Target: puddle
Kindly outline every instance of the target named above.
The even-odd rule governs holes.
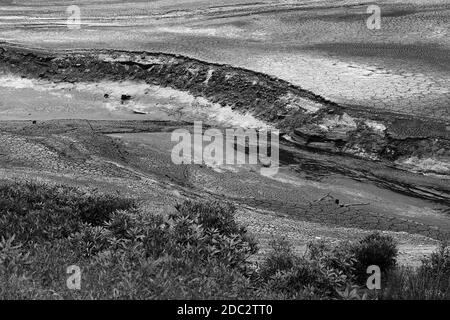
[[[202,97],[195,97],[187,92],[132,81],[88,83],[54,83],[47,81],[27,79],[9,75],[2,75],[0,79],[0,119],[57,119],[66,118],[75,119],[79,118],[88,119],[103,120],[117,119],[127,120],[129,119],[203,121],[208,124],[247,128],[268,129],[272,127],[250,114],[242,114],[235,111],[229,106],[222,107],[218,104],[211,103]]]

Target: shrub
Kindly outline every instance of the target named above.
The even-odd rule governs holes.
[[[450,274],[449,270],[450,262],[450,258],[449,249],[444,242],[436,251],[432,253],[430,257],[423,259],[422,264],[416,269],[405,267],[398,268],[389,272],[387,280],[385,283],[386,288],[382,291],[382,298],[387,299],[439,300],[446,299],[450,299]]]
[[[137,206],[133,200],[120,197],[116,195],[100,194],[91,194],[72,187],[54,186],[43,184],[37,184],[29,182],[23,183],[14,183],[0,184],[0,234],[6,238],[15,236],[16,240],[26,245],[33,243],[65,238],[71,234],[78,231],[83,223],[100,226],[107,220],[114,211],[121,209],[129,209]]]
[[[333,294],[333,284],[318,264],[303,258],[297,258],[294,265],[290,269],[280,270],[270,277],[266,283],[266,290],[277,294],[287,299],[302,299],[306,296],[318,298],[326,297]]]
[[[250,297],[253,290],[250,284],[251,269],[247,258],[257,250],[253,242],[247,242],[248,236],[245,229],[238,227],[234,220],[227,220],[228,216],[234,216],[234,208],[226,206],[219,206],[215,203],[202,203],[188,202],[177,207],[179,211],[168,218],[143,214],[139,211],[131,212],[116,212],[105,226],[106,232],[97,231],[98,235],[104,234],[108,239],[109,247],[96,255],[95,262],[91,262],[90,267],[95,270],[108,268],[108,279],[101,280],[103,284],[108,283],[116,288],[114,297],[127,298],[143,297],[152,299],[161,298],[181,299],[192,298],[200,299]],[[208,219],[206,212],[210,212],[214,219]],[[217,223],[200,223],[206,221],[220,221]]]
[[[343,244],[337,247],[332,247],[322,242],[317,242],[309,243],[306,254],[302,257],[297,256],[293,253],[291,245],[284,239],[278,239],[271,242],[272,249],[262,264],[260,271],[260,275],[264,282],[263,288],[264,292],[271,292],[274,298],[291,299],[317,299],[335,297],[337,296],[337,291],[352,281],[352,275],[354,258],[347,245]]]
[[[442,277],[450,278],[450,249],[446,242],[442,242],[437,250],[430,255],[430,257],[424,258],[422,261],[421,271],[428,272],[444,276]]]
[[[337,283],[340,285],[348,284],[354,280],[355,274],[355,265],[357,261],[354,253],[351,244],[347,242],[342,242],[337,245],[332,245],[328,244],[324,241],[319,241],[308,243],[306,255],[309,260],[316,261],[320,264],[322,268],[329,270],[331,274],[335,274]]]
[[[296,263],[298,259],[292,251],[292,246],[286,239],[282,238],[278,238],[270,241],[269,245],[271,248],[271,250],[263,262],[260,268],[259,272],[261,277],[266,280],[275,275],[277,272],[282,271],[290,270]]]
[[[171,216],[153,215],[139,210],[133,201],[114,195],[106,195],[95,192],[83,192],[75,188],[29,183],[8,183],[0,186],[0,232],[10,237],[0,243],[0,298],[83,298],[186,299],[249,298],[254,297],[255,289],[253,285],[254,269],[248,259],[257,249],[253,238],[234,221],[235,208],[229,204],[188,202],[177,206],[179,212]],[[65,282],[67,276],[65,268],[74,263],[82,268],[82,291],[71,291],[66,289]]]
[[[221,203],[216,201],[207,203],[203,202],[186,201],[181,204],[177,204],[176,208],[179,214],[172,215],[172,218],[185,217],[192,219],[197,223],[201,225],[206,229],[217,229],[220,233],[225,235],[238,234],[244,235],[246,233],[245,229],[237,224],[234,218],[236,208],[232,204],[226,203]]]
[[[356,259],[355,266],[355,273],[360,283],[365,283],[367,276],[366,271],[368,266],[377,265],[382,272],[387,272],[395,266],[398,253],[398,249],[394,240],[391,236],[378,233],[372,233],[361,240],[353,246],[352,251]]]

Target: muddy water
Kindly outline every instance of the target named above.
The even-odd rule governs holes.
[[[210,124],[226,126],[238,126],[246,128],[269,128],[270,126],[249,114],[241,114],[234,111],[229,107],[222,107],[199,97],[195,97],[188,93],[168,88],[150,85],[140,82],[125,81],[121,82],[78,83],[54,83],[47,81],[22,78],[14,75],[0,75],[0,120],[39,120],[62,119],[115,120],[167,120],[204,121]]]

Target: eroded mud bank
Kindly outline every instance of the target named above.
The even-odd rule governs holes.
[[[2,44],[0,48],[0,71],[29,78],[68,83],[108,81],[135,81],[188,92],[194,96],[204,98],[211,102],[240,112],[253,114],[256,118],[279,128],[288,142],[298,148],[366,160],[362,162],[334,165],[328,171],[344,171],[344,175],[355,176],[346,172],[354,172],[378,183],[382,181],[385,187],[427,199],[448,202],[450,198],[450,193],[445,183],[450,175],[450,124],[438,119],[424,118],[339,105],[311,92],[279,79],[248,70],[201,61],[182,56],[159,53],[93,50],[66,52],[49,52]],[[380,174],[383,170],[380,166],[397,168],[416,173],[409,177]],[[416,174],[437,174],[436,182],[425,181]],[[324,162],[316,159],[319,167],[323,167]],[[293,157],[287,162],[292,163]]]
[[[143,81],[150,84],[187,91],[195,96],[200,96],[223,106],[230,106],[235,110],[252,113],[259,119],[275,125],[298,146],[336,153],[341,153],[372,160],[386,160],[412,170],[442,174],[448,174],[450,166],[450,124],[438,119],[419,118],[406,115],[382,112],[339,105],[327,100],[320,96],[281,80],[259,73],[229,66],[209,63],[181,56],[159,53],[113,51],[101,50],[70,52],[44,52],[3,45],[0,49],[0,71],[13,73],[28,77],[45,79],[57,82],[94,82],[102,80],[118,81],[129,80]]]

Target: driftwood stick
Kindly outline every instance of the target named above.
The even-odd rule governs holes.
[[[351,204],[341,205],[344,207],[359,206],[363,206],[370,205],[370,203],[355,203]]]
[[[312,202],[312,203],[316,203],[321,201],[328,197],[330,197],[330,193],[327,193],[326,195]]]

